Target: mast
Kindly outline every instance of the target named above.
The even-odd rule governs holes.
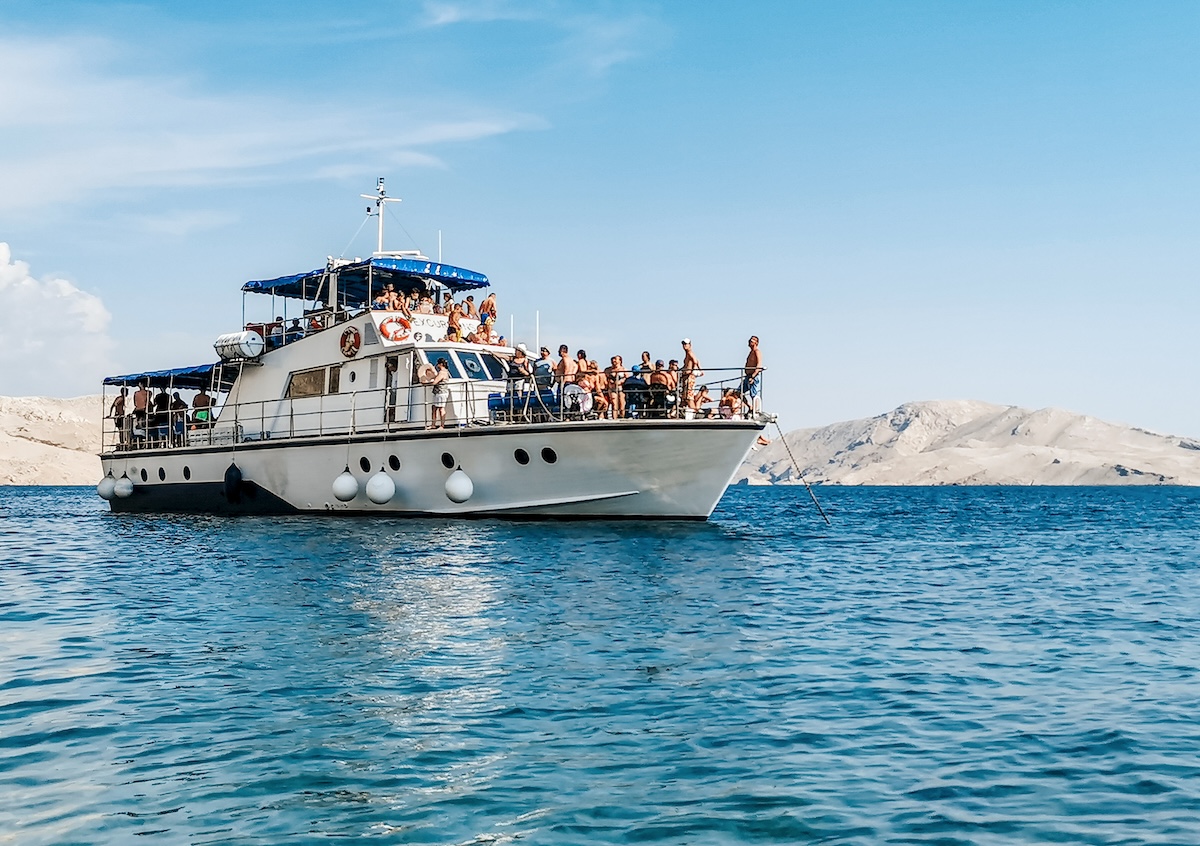
[[[367,212],[368,216],[373,215],[377,216],[378,220],[377,251],[376,255],[383,254],[384,232],[384,211],[386,203],[401,203],[401,198],[386,197],[385,182],[384,177],[378,177],[377,193],[372,195],[360,194],[362,198],[374,201],[375,209],[368,207]]]

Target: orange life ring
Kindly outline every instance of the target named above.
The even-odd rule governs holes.
[[[353,358],[357,353],[361,346],[361,335],[356,327],[350,326],[342,333],[340,349],[343,355],[348,358]]]
[[[411,326],[410,322],[402,316],[391,316],[382,320],[379,326],[380,334],[386,339],[393,342],[399,342],[407,340],[410,336]]]

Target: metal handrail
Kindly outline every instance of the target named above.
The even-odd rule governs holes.
[[[108,416],[102,420],[102,452],[154,450],[233,444],[262,440],[294,439],[424,427],[432,418],[432,387],[416,383],[406,387],[386,387],[352,392],[221,404],[208,408],[209,421],[196,421],[193,414],[185,417],[183,436],[174,434],[174,415],[168,412],[164,422],[148,411],[141,434],[135,437],[132,415],[125,415],[120,424]],[[522,391],[520,382],[534,388],[535,380],[459,380],[449,383],[448,427],[464,427],[614,419],[589,411],[564,409],[561,402],[565,380],[557,377],[551,387],[554,397],[548,405],[541,390]],[[679,385],[673,395],[625,383],[604,393],[611,397],[614,393],[674,396],[674,410],[646,405],[638,406],[626,417],[674,420],[723,418],[716,404],[725,391],[743,387],[743,368],[706,369],[702,384],[711,392],[702,414],[688,416]],[[756,407],[739,404],[732,417],[739,420],[756,415],[763,396],[760,383]],[[488,400],[497,394],[512,401],[502,410],[491,410]],[[336,397],[346,401],[340,409],[328,407]],[[315,408],[306,409],[296,404],[315,399]],[[389,405],[389,393],[395,396],[395,406]],[[247,427],[247,420],[257,424],[257,430]],[[407,401],[398,395],[407,390]]]

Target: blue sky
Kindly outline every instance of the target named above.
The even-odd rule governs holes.
[[[211,340],[241,324],[241,282],[315,268],[329,255],[370,253],[374,227],[361,229],[364,200],[379,175],[404,202],[389,213],[388,248],[435,250],[442,230],[445,259],[488,274],[521,339],[529,341],[540,309],[543,341],[586,347],[594,357],[677,356],[681,337],[690,336],[705,367],[740,364],[749,333],[761,335],[767,367],[767,402],[788,429],[879,413],[910,399],[975,399],[1034,407],[1055,406],[1171,433],[1200,436],[1200,401],[1194,388],[1200,247],[1200,3],[534,2],[84,3],[8,1],[0,7],[0,244],[0,395],[93,393],[102,374],[211,361]]]

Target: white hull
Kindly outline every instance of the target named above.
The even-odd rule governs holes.
[[[110,500],[113,512],[267,513],[312,512],[399,516],[429,515],[523,517],[707,519],[764,426],[756,421],[698,420],[622,420],[567,423],[479,426],[432,431],[415,428],[333,437],[293,438],[226,445],[108,453],[101,457],[105,472],[134,481],[133,495]],[[367,480],[383,469],[395,483],[396,495],[382,505],[366,497]],[[446,493],[446,481],[458,467],[472,479],[473,493],[465,503],[453,502]],[[358,482],[358,494],[346,503],[333,496],[333,481],[347,466]],[[225,472],[236,463],[242,482],[228,485]],[[528,464],[516,460],[518,449],[528,455]]]

